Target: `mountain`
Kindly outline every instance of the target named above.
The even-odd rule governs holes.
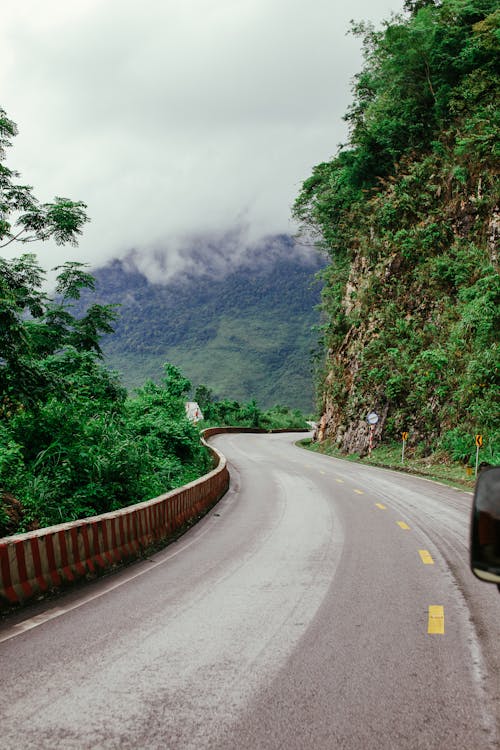
[[[114,333],[103,340],[102,347],[108,364],[122,373],[124,383],[130,389],[142,385],[146,379],[159,380],[162,375],[162,364],[167,361],[177,365],[195,386],[201,384],[211,388],[216,397],[244,401],[254,398],[263,409],[279,403],[308,412],[313,409],[313,388],[311,370],[311,354],[316,345],[317,336],[311,329],[319,320],[320,283],[314,278],[325,262],[317,253],[303,254],[289,237],[283,235],[242,253],[238,259],[224,265],[219,262],[215,271],[209,259],[193,252],[188,271],[178,271],[159,282],[151,281],[139,268],[142,259],[136,252],[123,260],[114,260],[107,265],[93,270],[96,283],[95,294],[85,296],[84,303],[120,303],[119,316]]]

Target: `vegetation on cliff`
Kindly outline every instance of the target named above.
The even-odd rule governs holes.
[[[324,434],[346,451],[366,451],[367,438],[366,412],[374,409],[381,415],[375,437],[396,438],[402,430],[410,432],[410,444],[446,450],[453,459],[467,461],[475,451],[474,434],[484,434],[486,460],[499,460],[498,335],[500,328],[500,282],[497,249],[499,233],[498,193],[499,121],[498,96],[500,13],[495,0],[421,0],[405,3],[408,14],[391,18],[379,32],[362,23],[353,28],[363,41],[365,62],[353,85],[354,100],[346,116],[350,126],[350,140],[330,162],[318,165],[304,184],[295,205],[295,214],[304,227],[330,255],[331,263],[325,271],[323,297],[325,362],[319,385]]]

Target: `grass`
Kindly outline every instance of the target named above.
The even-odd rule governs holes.
[[[411,448],[406,450],[404,464],[401,460],[401,444],[394,443],[381,445],[374,448],[370,456],[361,457],[357,454],[344,454],[331,442],[314,443],[309,438],[298,442],[299,446],[312,451],[354,462],[391,469],[428,478],[463,490],[473,490],[475,484],[474,469],[469,476],[466,468],[463,464],[452,462],[447,453],[440,451],[425,457],[416,456],[418,449]]]

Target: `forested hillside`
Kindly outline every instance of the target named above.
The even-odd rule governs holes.
[[[331,161],[318,165],[304,184],[295,206],[295,216],[301,221],[303,233],[314,238],[330,255],[323,294],[325,359],[319,387],[322,427],[320,438],[330,440],[346,451],[366,452],[368,428],[364,416],[373,409],[381,416],[375,435],[378,440],[398,437],[403,430],[410,432],[410,443],[428,451],[441,449],[457,460],[468,460],[475,450],[474,435],[480,432],[485,440],[484,458],[492,460],[500,442],[498,396],[498,332],[500,328],[500,284],[498,260],[499,217],[498,202],[500,11],[495,0],[419,0],[405,3],[406,14],[389,20],[380,32],[360,23],[353,29],[363,40],[365,64],[353,83],[353,101],[346,116],[351,137]]]
[[[246,401],[255,398],[264,409],[280,403],[310,413],[313,408],[313,390],[311,368],[311,352],[317,344],[317,335],[311,329],[319,320],[320,285],[315,279],[316,273],[326,262],[313,251],[306,255],[295,249],[291,238],[284,236],[270,240],[248,254],[232,269],[217,275],[202,270],[211,260],[199,258],[199,272],[177,274],[163,282],[152,283],[136,268],[131,260],[116,261],[94,271],[97,292],[83,295],[83,307],[90,302],[121,303],[114,333],[106,337],[102,345],[107,363],[122,373],[124,382],[130,388],[137,387],[147,378],[161,377],[162,362],[169,361],[180,367],[194,384],[203,384],[209,387],[216,397]]]

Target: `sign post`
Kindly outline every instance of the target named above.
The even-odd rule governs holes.
[[[475,436],[476,450],[475,475],[475,477],[477,477],[479,458],[479,451],[483,444],[483,438],[481,434],[478,434]]]
[[[406,442],[408,438],[408,432],[402,432],[402,451],[401,462],[404,463],[405,449]]]
[[[373,438],[375,427],[379,420],[378,414],[374,412],[371,412],[366,416],[366,420],[370,426],[369,441],[369,450],[368,450],[370,457],[372,452],[373,444]]]

